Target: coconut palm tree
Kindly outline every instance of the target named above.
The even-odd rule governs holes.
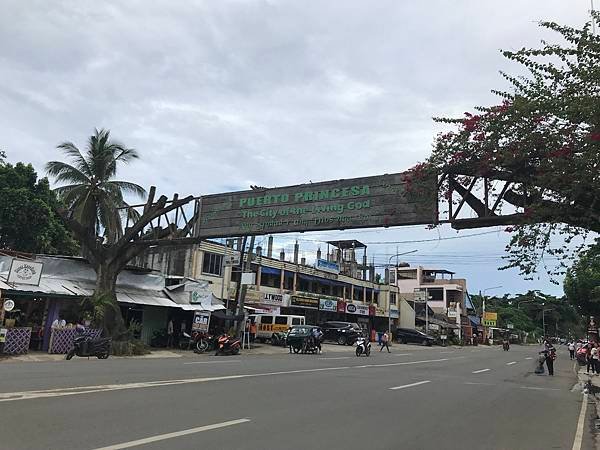
[[[67,208],[69,216],[74,219],[84,227],[88,236],[102,237],[107,244],[116,242],[123,232],[122,220],[128,204],[124,200],[124,194],[145,197],[146,191],[140,186],[134,183],[115,179],[119,164],[127,164],[139,157],[137,151],[126,147],[122,144],[110,139],[110,130],[96,129],[94,134],[90,137],[84,154],[71,142],[64,142],[58,146],[71,160],[71,164],[59,161],[47,162],[46,169],[48,175],[55,177],[56,182],[66,184],[55,189],[57,193]]]

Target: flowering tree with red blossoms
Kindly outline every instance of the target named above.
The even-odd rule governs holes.
[[[426,164],[427,169],[451,175],[446,179],[477,176],[511,183],[502,200],[502,211],[521,212],[512,218],[507,229],[512,235],[507,251],[507,267],[518,267],[522,274],[530,276],[541,264],[548,268],[543,259],[545,255],[551,255],[560,262],[549,271],[555,273],[564,271],[579,250],[586,246],[585,238],[591,232],[600,232],[600,36],[594,34],[591,20],[581,29],[564,26],[551,22],[542,22],[540,26],[558,33],[564,41],[560,44],[542,43],[539,49],[523,48],[517,51],[502,51],[505,57],[520,64],[527,72],[527,76],[513,76],[501,73],[511,86],[510,92],[492,91],[501,98],[501,105],[475,108],[475,113],[466,113],[462,118],[435,118],[437,122],[453,125],[453,131],[436,136],[433,153]],[[595,12],[590,19],[600,26],[600,13]],[[552,235],[563,234],[558,247]],[[446,188],[451,188],[446,180]]]

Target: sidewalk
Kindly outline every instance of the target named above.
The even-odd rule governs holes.
[[[4,363],[27,362],[39,362],[58,361],[65,360],[65,354],[51,354],[43,352],[32,351],[26,354],[14,356],[4,355],[0,356],[0,364]],[[111,358],[130,359],[141,359],[164,358],[178,358],[182,356],[180,353],[168,350],[155,350],[148,354],[136,356],[110,356]]]

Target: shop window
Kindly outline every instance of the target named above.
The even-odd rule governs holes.
[[[390,304],[392,305],[396,305],[397,299],[397,294],[395,292],[391,292],[390,295]]]
[[[206,252],[205,251],[203,258],[202,273],[209,274],[221,276],[222,272],[222,260],[223,256],[222,255]]]
[[[282,325],[287,325],[287,316],[276,316],[275,319],[275,324]]]
[[[355,285],[353,292],[353,300],[360,301],[362,300],[363,295],[363,291],[362,287],[356,286]]]
[[[309,282],[303,279],[300,279],[299,281],[299,285],[298,289],[299,291],[308,292],[309,286]]]
[[[374,292],[373,299],[374,302],[378,305],[379,305],[379,294],[378,292]]]

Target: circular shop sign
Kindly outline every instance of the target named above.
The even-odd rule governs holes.
[[[15,304],[13,300],[7,299],[4,303],[4,310],[8,312],[12,311],[14,308]]]
[[[347,312],[352,313],[356,312],[357,309],[355,305],[351,304],[348,304],[347,307]]]

